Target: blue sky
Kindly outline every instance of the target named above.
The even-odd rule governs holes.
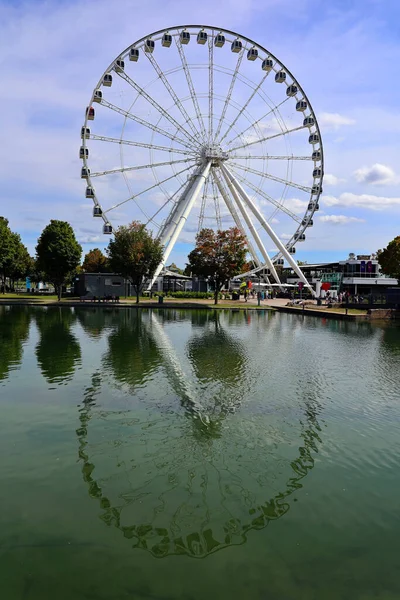
[[[310,0],[265,0],[257,4],[248,0],[159,1],[138,2],[125,0],[114,3],[102,0],[13,2],[0,0],[0,21],[3,27],[0,42],[1,81],[0,94],[1,133],[0,160],[0,213],[9,219],[11,227],[20,233],[32,254],[38,235],[51,218],[68,220],[72,224],[85,251],[92,247],[102,247],[109,241],[101,235],[101,223],[93,218],[84,194],[85,184],[78,178],[81,164],[78,158],[83,113],[96,83],[108,64],[127,46],[148,33],[175,24],[202,22],[234,30],[253,39],[276,55],[294,74],[308,95],[320,124],[324,145],[326,175],[320,213],[314,217],[314,226],[304,245],[298,245],[297,258],[308,262],[345,258],[349,252],[362,253],[375,251],[399,234],[400,210],[400,149],[399,69],[400,59],[400,3],[394,0],[333,0],[329,2]],[[190,245],[181,242],[170,258],[183,266]]]

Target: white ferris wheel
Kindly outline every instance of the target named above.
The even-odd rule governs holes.
[[[163,259],[154,276],[154,280],[166,264],[175,244],[193,243],[196,232],[203,228],[224,229],[236,225],[246,236],[254,268],[251,272],[264,272],[267,281],[280,282],[275,266],[287,262],[306,286],[310,287],[294,258],[296,244],[305,240],[307,229],[313,226],[313,214],[318,211],[323,177],[323,149],[319,127],[310,103],[300,84],[285,66],[265,48],[245,37],[228,30],[209,26],[187,25],[161,30],[144,37],[128,47],[109,65],[94,89],[81,132],[80,157],[83,161],[81,177],[87,181],[86,197],[93,200],[93,216],[104,219],[103,234],[111,234],[114,228],[134,220],[140,220],[158,236],[164,247]]]

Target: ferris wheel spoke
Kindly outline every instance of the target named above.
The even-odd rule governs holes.
[[[234,136],[236,137],[231,138],[227,144],[228,145],[232,144],[233,141],[239,138],[243,135],[249,130],[256,126],[260,126],[258,125],[266,118],[272,114],[274,114],[276,119],[275,111],[278,110],[278,114],[279,112],[279,108],[283,105],[290,100],[290,97],[287,97],[271,109],[261,117],[252,123],[238,134]]]
[[[210,145],[213,140],[213,114],[214,94],[213,89],[214,85],[213,76],[214,78],[213,65],[213,53],[214,47],[213,40],[213,36],[210,36],[208,40],[209,52],[209,125],[208,138]]]
[[[187,82],[189,89],[193,105],[195,109],[196,114],[204,141],[207,141],[207,136],[197,97],[193,83],[183,47],[179,40],[176,37],[175,42],[178,50]]]
[[[305,129],[306,127],[302,125],[298,127],[290,129],[285,130],[271,136],[267,136],[241,145],[231,149],[231,151],[234,151],[242,148],[246,148],[255,144],[262,143],[262,142],[281,137],[287,135],[291,133]]]
[[[261,196],[271,204],[281,211],[285,213],[290,217],[297,223],[301,223],[301,219],[286,207],[278,201],[274,199],[261,189],[255,185],[250,181],[238,173],[234,166],[230,165],[236,176],[239,181],[247,186]]]
[[[223,180],[218,176],[216,168],[213,172],[214,180],[225,203],[234,221],[236,226],[245,237],[247,241],[247,246],[256,266],[260,266],[261,263],[252,243],[244,228],[234,204],[229,196],[229,194],[225,187]]]
[[[237,61],[228,92],[217,128],[216,135],[215,133],[215,138],[218,142],[218,137],[221,131],[225,117],[227,109],[229,105],[233,91],[244,55],[244,49],[238,55]]]
[[[114,111],[132,120],[137,123],[150,129],[170,139],[175,142],[177,142],[186,147],[191,148],[191,144],[187,140],[183,140],[161,128],[125,110],[102,99],[101,104]]]
[[[279,251],[286,259],[289,264],[299,277],[306,287],[312,289],[309,282],[307,280],[296,262],[288,251],[286,247],[275,233],[274,231],[257,207],[233,175],[224,164],[221,168],[226,180],[230,181],[232,185],[236,188],[245,203],[249,208],[260,223],[266,232],[275,244]],[[274,266],[272,264],[272,269],[269,265],[271,272],[279,282]]]
[[[175,153],[185,155],[195,155],[195,152],[186,150],[169,147],[161,146],[148,143],[140,142],[136,142],[129,140],[125,140],[120,138],[116,138],[98,135],[94,134],[90,134],[90,138],[88,139],[94,140],[127,145],[131,146],[163,151],[171,153]]]
[[[206,203],[207,201],[208,191],[210,180],[211,179],[207,178],[203,190],[201,205],[200,210],[198,229],[198,233],[203,227],[203,224],[204,220]]]
[[[232,175],[224,165],[221,169],[222,174],[234,199],[255,242],[261,254],[277,283],[280,283],[279,277],[276,272],[268,253],[261,239],[259,234],[252,221],[248,213],[248,209],[250,209],[258,220],[260,215],[258,211],[253,212],[254,205],[247,195]],[[267,227],[268,230],[269,225]]]
[[[194,124],[190,116],[189,116],[182,103],[157,62],[152,53],[145,53],[146,58],[149,60],[160,79],[164,85],[181,114],[192,131],[193,135],[198,138],[199,133]]]
[[[140,86],[133,80],[123,71],[117,74],[123,79],[145,99],[150,104],[166,119],[193,143],[196,145],[200,145],[197,139],[191,134],[179,123],[160,105]]]
[[[162,184],[175,178],[179,175],[193,168],[193,165],[190,166],[170,176],[143,190],[137,194],[135,194],[104,211],[103,210],[103,214],[108,213],[125,204],[130,201],[136,201],[137,198],[147,192],[158,187]]]
[[[282,155],[270,155],[266,154],[264,155],[236,155],[230,156],[230,159],[239,160],[246,160],[250,159],[261,160],[287,160],[312,161],[312,156],[300,156],[290,155],[286,156]]]
[[[190,159],[185,159],[172,161],[168,161],[157,163],[148,164],[131,166],[132,167],[123,167],[101,172],[90,173],[90,178],[97,177],[118,173],[123,173],[125,172],[152,168],[156,167],[167,166],[180,163],[194,162],[192,158],[188,158]]]
[[[228,134],[232,129],[235,125],[238,120],[243,114],[246,110],[251,101],[258,92],[265,80],[268,76],[269,73],[267,72],[259,83],[254,89],[250,96],[243,106],[222,137],[220,141],[221,142],[225,139]]]
[[[250,173],[261,176],[274,181],[281,183],[290,187],[293,187],[305,192],[311,193],[311,187],[303,186],[294,182],[286,180],[264,172],[236,163],[230,161],[229,164],[233,167],[235,167]]]
[[[215,215],[216,221],[218,228],[222,228],[220,210],[218,196],[218,191],[215,182],[214,177],[212,177],[211,181],[212,191],[214,203]]]

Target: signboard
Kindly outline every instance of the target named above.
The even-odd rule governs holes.
[[[325,291],[327,291],[331,288],[331,284],[328,282],[323,282],[321,286],[321,289]]]
[[[368,273],[372,273],[372,262],[370,259],[367,263],[367,271]]]
[[[360,264],[360,271],[361,273],[365,273],[366,271],[366,261],[364,260],[362,260]]]
[[[27,290],[31,289],[31,282],[30,277],[26,277],[26,288]]]
[[[299,290],[302,290],[304,286],[304,284],[301,280],[299,283],[298,281],[298,286]]]

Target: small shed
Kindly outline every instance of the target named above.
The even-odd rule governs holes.
[[[88,296],[104,297],[107,296],[117,296],[121,297],[126,295],[130,295],[130,284],[126,282],[122,276],[111,273],[84,273],[77,276],[74,281],[74,294],[81,297]]]

